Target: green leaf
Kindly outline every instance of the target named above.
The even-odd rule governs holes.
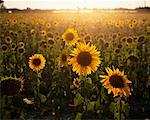
[[[127,115],[125,116],[128,116],[130,107],[128,103],[124,104],[126,103],[123,101],[122,102],[122,106],[121,104],[122,108],[121,107],[122,111],[123,112]]]
[[[75,120],[81,120],[82,114],[83,113],[78,112],[76,115]]]
[[[92,84],[92,79],[88,77],[86,80],[87,83]]]
[[[96,102],[88,102],[87,105],[87,109],[88,111],[92,111],[94,108],[94,106]]]
[[[45,95],[39,93],[39,96],[42,103],[44,103],[47,99]]]
[[[100,108],[101,104],[100,106],[100,99],[99,97],[95,103],[95,109],[96,109]]]
[[[74,99],[74,104],[76,105],[80,105],[83,101],[83,97],[78,93],[77,93],[75,98]]]
[[[110,106],[109,107],[110,110],[113,114],[115,109],[116,103],[115,102],[111,102]]]

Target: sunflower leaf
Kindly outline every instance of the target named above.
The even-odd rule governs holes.
[[[74,103],[75,105],[79,105],[83,102],[83,98],[79,93],[75,95],[77,96],[74,98]]]
[[[91,78],[87,78],[86,81],[87,83],[92,84],[92,79]]]
[[[75,120],[81,120],[82,116],[82,113],[78,112],[76,115]]]
[[[95,103],[96,102],[88,102],[87,105],[87,110],[89,111],[94,109]]]
[[[39,96],[42,103],[46,103],[45,102],[47,99],[45,95],[39,93]]]
[[[110,111],[113,113],[115,109],[116,103],[112,102],[111,103],[109,106]]]

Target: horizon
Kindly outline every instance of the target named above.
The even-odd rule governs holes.
[[[38,0],[8,0],[4,0],[4,4],[6,8],[10,9],[10,8],[27,9],[25,8],[38,9],[79,9],[77,8],[84,9],[84,8],[91,9],[95,8],[100,9],[110,9],[121,8],[134,9],[138,7],[141,7],[150,6],[150,0],[146,0],[146,4],[144,1],[145,0],[131,0],[133,1],[127,0],[42,0],[44,1]]]

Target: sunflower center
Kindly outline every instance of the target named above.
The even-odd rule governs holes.
[[[91,54],[88,52],[83,52],[79,53],[79,55],[77,57],[77,61],[80,65],[85,66],[87,66],[91,64],[92,58]]]
[[[20,48],[19,51],[19,53],[23,53],[24,51],[25,50]]]
[[[74,36],[74,34],[73,33],[69,33],[66,35],[66,39],[70,41],[73,40]]]
[[[67,61],[67,57],[64,53],[61,57],[62,61]]]
[[[75,83],[78,87],[79,84],[79,81],[76,80]]]
[[[124,81],[122,77],[117,75],[112,75],[109,80],[111,85],[115,88],[123,88],[124,86]]]
[[[7,38],[8,43],[10,40],[10,38]]]
[[[7,50],[7,46],[2,46],[2,50],[5,50],[3,51]]]
[[[39,66],[41,64],[41,60],[37,58],[33,60],[33,64],[36,66]]]

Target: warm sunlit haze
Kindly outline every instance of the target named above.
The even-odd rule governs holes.
[[[137,7],[142,7],[146,5],[149,6],[150,4],[150,0],[4,0],[5,2],[5,6],[8,8],[15,8],[24,9],[28,7],[32,8],[33,9],[38,9],[36,8],[45,9],[68,9],[85,8],[109,8],[107,9],[116,8],[126,8],[133,9]]]

